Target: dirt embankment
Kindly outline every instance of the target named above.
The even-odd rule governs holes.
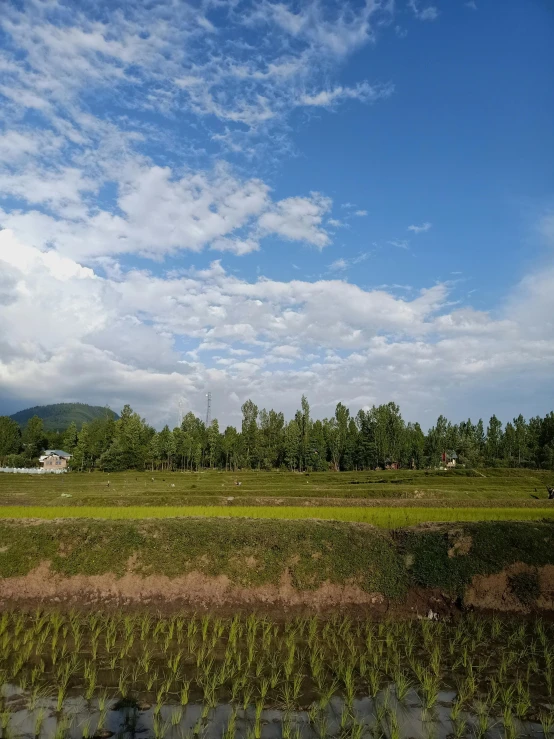
[[[224,613],[240,610],[323,612],[347,610],[379,616],[445,614],[461,608],[469,608],[526,613],[534,611],[554,614],[554,525],[550,523],[492,523],[424,526],[388,533],[367,526],[316,521],[180,520],[155,521],[70,521],[0,524],[0,607],[62,604],[87,607],[144,607],[162,609],[212,610]]]

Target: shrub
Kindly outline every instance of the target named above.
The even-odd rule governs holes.
[[[540,586],[537,571],[524,571],[514,575],[509,578],[509,586],[511,591],[523,605],[530,606],[534,604],[540,595]]]

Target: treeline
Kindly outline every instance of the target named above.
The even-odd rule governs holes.
[[[79,432],[73,422],[63,434],[45,431],[42,420],[35,415],[22,430],[10,417],[0,417],[0,466],[28,466],[37,464],[39,455],[46,448],[58,448],[72,454],[71,467],[77,470],[97,469],[107,471],[134,469],[197,471],[204,468],[310,471],[372,469],[392,467],[407,468],[436,467],[453,458],[460,464],[471,467],[496,466],[554,469],[554,413],[525,420],[522,415],[504,425],[493,415],[486,426],[481,419],[476,424],[469,420],[454,425],[442,415],[426,435],[418,423],[404,422],[398,406],[393,402],[359,411],[354,417],[342,403],[338,404],[333,417],[321,420],[312,420],[307,399],[303,395],[300,408],[288,423],[281,412],[261,410],[250,400],[243,404],[241,430],[229,425],[222,433],[216,419],[208,427],[192,413],[186,414],[181,425],[172,430],[167,426],[158,432],[126,404],[118,421],[108,415],[84,424]]]

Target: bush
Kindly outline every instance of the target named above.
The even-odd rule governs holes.
[[[4,467],[23,468],[30,466],[29,462],[23,455],[19,454],[10,454],[4,458]]]
[[[540,594],[540,586],[538,576],[536,571],[525,571],[515,574],[509,578],[509,586],[511,591],[523,605],[530,606],[535,604]]]

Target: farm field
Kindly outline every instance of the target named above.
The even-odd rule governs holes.
[[[338,473],[241,472],[208,471],[197,473],[164,472],[76,473],[53,475],[0,474],[0,506],[144,506],[225,505],[229,506],[256,505],[316,505],[371,506],[468,506],[491,506],[540,507],[549,506],[545,487],[554,483],[553,472],[520,470],[484,469],[485,470],[344,472]]]
[[[0,507],[0,519],[84,519],[88,518],[112,520],[162,519],[177,518],[235,518],[297,520],[315,519],[341,521],[372,525],[392,529],[431,522],[523,521],[554,520],[554,506],[546,507],[476,507],[419,507],[383,506],[377,507],[341,506],[221,506],[215,505],[207,506],[134,506],[109,506],[6,506]]]
[[[466,616],[454,624],[423,621],[375,623],[342,617],[329,621],[310,616],[278,620],[254,615],[229,618],[178,615],[154,618],[148,614],[91,612],[87,614],[38,611],[31,613],[5,612],[0,620],[0,636],[6,644],[0,655],[2,736],[57,738],[127,737],[235,739],[302,739],[423,738],[430,737],[551,737],[554,724],[553,627],[550,623]]]

